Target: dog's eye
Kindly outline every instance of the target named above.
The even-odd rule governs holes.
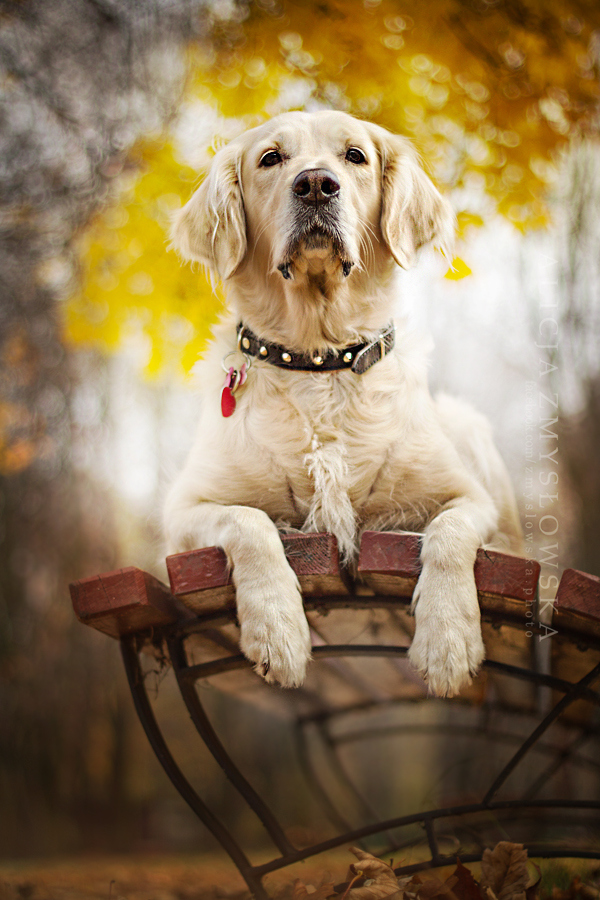
[[[345,158],[348,161],[358,165],[366,163],[366,158],[362,151],[356,147],[352,147],[347,150]]]
[[[259,163],[259,167],[271,167],[276,165],[282,162],[282,157],[279,151],[275,150],[269,150],[262,156]]]

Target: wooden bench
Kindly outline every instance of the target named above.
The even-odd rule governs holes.
[[[179,792],[230,854],[257,899],[267,897],[262,880],[268,873],[340,845],[419,824],[425,835],[430,859],[397,869],[398,873],[448,863],[436,826],[493,815],[509,822],[520,816],[535,819],[558,811],[563,824],[567,810],[580,825],[584,815],[600,847],[600,798],[539,797],[539,792],[559,766],[578,761],[578,740],[598,740],[598,692],[595,686],[600,674],[600,579],[571,570],[565,571],[557,595],[552,623],[537,621],[537,587],[540,569],[536,562],[480,549],[475,569],[487,657],[479,677],[455,700],[435,701],[427,697],[427,686],[405,658],[415,628],[409,605],[419,572],[420,535],[370,532],[363,534],[355,577],[340,568],[335,538],[329,534],[283,535],[285,553],[300,582],[313,641],[313,658],[304,687],[290,692],[266,685],[239,651],[234,591],[224,551],[214,547],[168,557],[169,588],[133,566],[79,581],[71,586],[73,605],[79,621],[119,640],[137,712],[158,757]],[[293,722],[300,739],[299,752],[307,776],[319,790],[330,818],[345,823],[309,761],[303,734],[317,726],[329,753],[352,738],[329,726],[343,716],[407,704],[448,703],[477,710],[490,739],[505,739],[486,724],[485,714],[493,709],[531,724],[479,799],[347,829],[334,837],[298,849],[266,803],[237,768],[212,727],[195,687],[201,682],[256,703]],[[145,687],[141,655],[151,653],[171,664],[194,725],[217,762],[263,825],[278,854],[268,862],[253,866],[240,843],[204,803],[175,763],[157,723]],[[543,748],[547,761],[524,793],[506,798],[507,783],[533,748]],[[546,733],[560,718],[574,748],[548,743]],[[558,855],[556,842],[529,841],[530,854]],[[576,847],[567,835],[568,855],[593,856],[594,850]],[[461,860],[479,859],[483,849],[467,850]],[[368,813],[368,805],[354,784],[349,786]],[[552,646],[550,655],[539,652],[547,639]]]

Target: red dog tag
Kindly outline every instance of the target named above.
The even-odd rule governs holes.
[[[230,417],[236,409],[236,401],[233,392],[236,386],[237,374],[236,370],[232,367],[230,367],[225,379],[221,396],[221,409],[223,417]]]
[[[230,417],[236,409],[235,391],[246,382],[247,370],[247,365],[244,361],[239,372],[232,367],[228,369],[222,390],[221,399],[221,409],[223,417]]]

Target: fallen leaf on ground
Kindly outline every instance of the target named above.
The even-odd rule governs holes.
[[[529,879],[527,864],[527,851],[523,849],[523,845],[503,841],[498,843],[493,850],[485,849],[481,864],[482,877],[480,885],[482,891],[488,895],[492,894],[498,900],[525,900],[525,892]]]
[[[482,892],[479,885],[469,870],[457,859],[457,866],[452,875],[456,877],[457,881],[453,889],[454,894],[461,900],[485,900],[485,896]]]
[[[351,878],[358,876],[365,879],[365,884],[360,887],[352,888],[347,892],[347,900],[378,900],[378,898],[386,897],[399,892],[398,880],[390,865],[358,847],[351,847],[351,852],[357,857],[358,862],[350,865]]]
[[[410,895],[418,898],[418,900],[433,900],[438,897],[442,897],[446,900],[459,900],[458,896],[452,891],[458,880],[454,875],[449,876],[444,882],[435,877],[426,878],[418,874],[405,886],[405,892]]]

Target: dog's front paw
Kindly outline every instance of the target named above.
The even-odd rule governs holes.
[[[424,678],[433,694],[442,697],[453,697],[470,683],[486,656],[482,638],[479,609],[475,585],[472,576],[457,582],[453,579],[450,583],[444,584],[443,574],[423,578],[424,571],[415,590],[413,605],[416,621],[415,635],[408,655],[412,664]]]
[[[290,576],[280,581],[276,579],[248,585],[238,585],[237,590],[238,615],[241,629],[240,647],[249,660],[255,663],[255,671],[271,683],[276,683],[286,688],[298,687],[303,683],[306,673],[306,668],[311,656],[311,646],[309,629],[302,603],[302,598],[294,574],[290,571]]]

